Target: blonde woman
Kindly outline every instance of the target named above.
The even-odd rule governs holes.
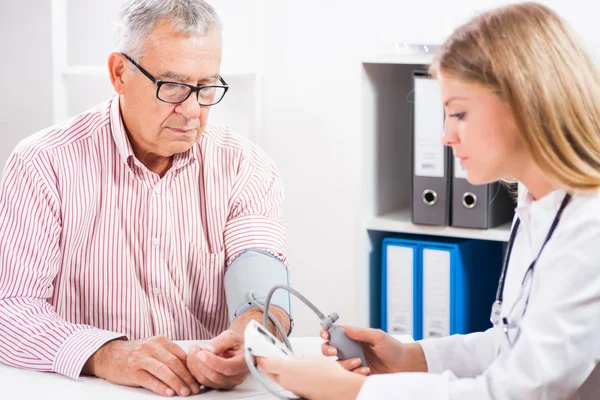
[[[261,358],[258,365],[287,389],[311,399],[417,399],[421,400],[454,399],[600,399],[600,393],[600,154],[600,74],[565,22],[551,10],[539,4],[527,3],[509,6],[480,15],[455,31],[442,47],[429,71],[439,80],[446,113],[443,141],[461,160],[471,184],[482,184],[502,179],[517,179],[522,187],[507,253],[507,261],[491,316],[494,325],[487,332],[422,341],[415,344],[401,344],[381,331],[368,329],[346,329],[349,335],[363,343],[368,358],[369,370],[354,370],[353,360],[337,363],[322,358],[287,361]],[[332,355],[336,350],[324,343],[323,354]]]

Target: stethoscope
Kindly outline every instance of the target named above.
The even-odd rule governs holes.
[[[516,235],[520,224],[520,220],[518,217],[515,222],[510,235],[506,254],[500,278],[495,301],[492,307],[490,318],[490,320],[495,327],[502,322],[504,328],[504,332],[507,333],[509,324],[507,318],[508,317],[501,317],[503,298],[503,293],[505,284],[506,274]],[[564,209],[572,198],[571,194],[567,193],[564,198],[555,217],[547,235],[536,257],[531,263],[524,276],[527,277],[528,273],[532,272],[545,246],[551,238],[557,226]],[[523,314],[524,315],[529,298],[528,294]],[[521,285],[523,286],[525,282],[525,277]]]

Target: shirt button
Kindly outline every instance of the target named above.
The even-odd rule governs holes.
[[[159,244],[159,240],[158,238],[154,238],[152,241],[153,246],[157,247]]]
[[[156,187],[153,191],[153,195],[158,196],[160,194],[160,190],[157,188]]]
[[[154,293],[156,296],[160,296],[161,294],[161,292],[160,288],[156,287],[158,288],[154,288]]]

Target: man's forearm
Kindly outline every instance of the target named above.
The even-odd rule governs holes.
[[[252,319],[262,323],[263,319],[263,312],[257,308],[253,307],[242,314],[233,321],[229,328],[243,335],[245,329],[247,325]],[[289,333],[290,327],[290,319],[287,313],[279,307],[270,307],[270,311],[279,322],[285,331]],[[280,333],[271,320],[269,319],[268,330],[281,340],[283,339]]]

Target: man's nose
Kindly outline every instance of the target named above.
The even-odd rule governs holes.
[[[200,115],[201,107],[197,99],[197,92],[195,92],[190,94],[188,98],[183,102],[178,105],[177,110],[180,114],[184,115],[187,119],[191,120],[198,119]]]

